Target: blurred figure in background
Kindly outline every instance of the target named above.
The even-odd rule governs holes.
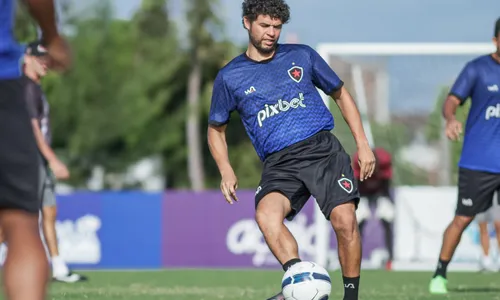
[[[389,271],[392,267],[393,253],[393,238],[392,225],[394,220],[395,214],[394,206],[390,194],[392,174],[393,172],[391,154],[382,148],[375,148],[373,152],[376,158],[376,165],[374,173],[370,178],[360,181],[360,168],[358,162],[358,153],[356,152],[353,157],[352,162],[355,176],[358,181],[358,187],[361,198],[356,213],[360,231],[362,236],[368,220],[372,217],[371,208],[376,205],[375,216],[381,223],[384,229],[385,239],[385,245],[389,256],[385,266]]]
[[[0,226],[3,230],[10,249],[3,267],[3,281],[6,298],[10,300],[45,300],[48,271],[48,267],[44,250],[39,233],[38,215],[40,206],[39,197],[39,159],[35,140],[27,111],[22,99],[23,92],[20,65],[23,58],[23,48],[14,38],[14,24],[15,0],[0,0],[0,142]],[[25,0],[28,10],[41,29],[43,37],[43,41],[49,50],[47,63],[54,69],[63,71],[68,68],[70,63],[69,49],[56,28],[54,0]]]
[[[481,246],[482,250],[482,256],[480,262],[480,267],[482,271],[490,271],[495,272],[499,270],[500,264],[498,253],[496,261],[491,257],[490,250],[490,245],[489,224],[493,224],[495,231],[497,239],[498,249],[500,249],[500,206],[498,203],[498,193],[496,193],[494,201],[492,206],[487,212],[481,213],[476,216],[476,220],[478,224],[479,228]]]
[[[448,294],[447,266],[452,259],[464,231],[478,214],[485,212],[492,207],[494,194],[500,190],[500,87],[500,17],[494,27],[493,42],[496,48],[496,52],[475,58],[467,63],[453,85],[443,106],[443,116],[446,121],[446,135],[450,140],[459,141],[463,132],[461,123],[456,118],[456,109],[471,97],[471,106],[468,114],[459,166],[458,189],[458,199],[454,218],[444,232],[442,245],[436,269],[429,286],[430,294]]]
[[[41,78],[46,75],[46,68],[39,62],[44,62],[47,55],[47,51],[40,42],[33,42],[27,46],[24,68],[23,86],[25,90],[24,97],[31,120],[36,142],[41,155],[40,174],[41,194],[43,207],[42,208],[42,227],[45,240],[50,256],[52,267],[52,277],[56,281],[73,283],[79,281],[86,280],[85,277],[71,272],[65,262],[59,254],[56,226],[57,209],[55,191],[55,179],[64,180],[69,178],[69,171],[65,164],[60,161],[50,145],[51,141],[50,112],[49,106],[41,87]]]

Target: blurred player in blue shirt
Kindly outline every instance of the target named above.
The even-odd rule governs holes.
[[[8,300],[45,299],[46,288],[49,273],[45,251],[40,238],[38,222],[38,215],[40,207],[39,186],[39,157],[29,115],[23,100],[23,83],[21,77],[21,69],[24,50],[15,40],[13,35],[15,0],[0,0],[0,190],[0,226],[3,230],[9,249],[3,269],[4,291]],[[47,45],[49,53],[48,59],[43,64],[57,70],[65,70],[69,64],[69,52],[63,40],[59,35],[56,26],[53,0],[25,0],[29,11],[40,27],[43,34],[43,41]]]
[[[434,294],[447,294],[447,286],[446,271],[463,232],[477,214],[484,212],[492,206],[494,193],[500,189],[500,18],[495,24],[493,41],[497,49],[493,54],[481,56],[467,63],[456,80],[443,107],[443,115],[446,120],[446,134],[450,140],[458,141],[462,132],[462,125],[455,117],[455,113],[458,106],[464,104],[467,99],[471,98],[471,106],[465,129],[462,152],[459,165],[458,199],[455,217],[444,233],[443,243],[437,268],[430,285],[430,292]]]
[[[299,261],[297,242],[283,223],[284,219],[292,220],[312,195],[319,205],[326,219],[330,220],[337,234],[340,261],[344,278],[346,300],[358,299],[361,252],[360,237],[355,212],[359,195],[349,156],[335,136],[330,133],[334,126],[334,121],[331,113],[321,98],[317,88],[334,98],[351,129],[357,143],[361,168],[361,181],[373,174],[375,159],[366,138],[355,102],[343,86],[343,82],[315,50],[305,45],[278,43],[283,24],[288,22],[290,14],[288,5],[282,0],[247,0],[242,3],[243,26],[249,33],[248,51],[235,58],[219,71],[214,86],[209,119],[208,140],[211,152],[222,176],[221,190],[229,204],[236,200],[237,179],[229,162],[225,133],[232,111],[238,111],[247,133],[257,153],[264,164],[261,181],[256,191],[256,220],[272,252],[286,270]],[[270,299],[283,299],[283,295],[279,294]]]

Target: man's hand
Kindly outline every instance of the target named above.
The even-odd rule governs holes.
[[[368,144],[358,147],[358,162],[360,166],[360,181],[363,181],[368,178],[371,177],[375,169],[376,162],[375,157],[372,150],[369,146]]]
[[[49,163],[49,165],[56,178],[60,180],[64,180],[69,178],[70,174],[68,168],[62,162],[58,160],[54,160]]]
[[[47,43],[46,47],[48,52],[48,65],[50,69],[60,72],[66,71],[70,67],[71,63],[71,52],[69,47],[65,40],[61,36],[57,36],[46,42]]]
[[[238,186],[236,175],[235,175],[233,170],[232,169],[222,174],[221,186],[220,187],[223,194],[226,200],[229,204],[233,204],[233,200],[238,202],[238,199],[236,195],[236,190]]]
[[[459,140],[460,136],[462,133],[462,124],[458,121],[455,119],[453,119],[448,121],[447,120],[445,132],[447,137],[451,140],[455,141]]]

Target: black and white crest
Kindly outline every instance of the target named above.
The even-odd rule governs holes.
[[[302,80],[303,76],[303,68],[298,66],[294,66],[288,70],[288,74],[292,80],[293,80],[298,83]]]

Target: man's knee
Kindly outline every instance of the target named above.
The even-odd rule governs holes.
[[[351,201],[340,205],[334,208],[331,213],[330,218],[333,227],[338,236],[348,239],[352,239],[358,227],[356,216],[356,210],[354,202]]]
[[[257,223],[261,228],[268,224],[273,224],[282,223],[287,215],[291,212],[291,207],[290,202],[283,194],[276,192],[272,192],[263,197],[259,202],[257,206],[256,211],[255,218]]]
[[[480,222],[478,222],[479,232],[482,234],[487,234],[488,232],[488,222],[484,221]]]
[[[474,217],[475,216],[466,216],[458,215],[456,216],[455,216],[451,224],[452,227],[459,230],[464,231],[471,222],[473,221]]]
[[[499,233],[500,233],[500,221],[494,221],[494,227],[496,232]]]

